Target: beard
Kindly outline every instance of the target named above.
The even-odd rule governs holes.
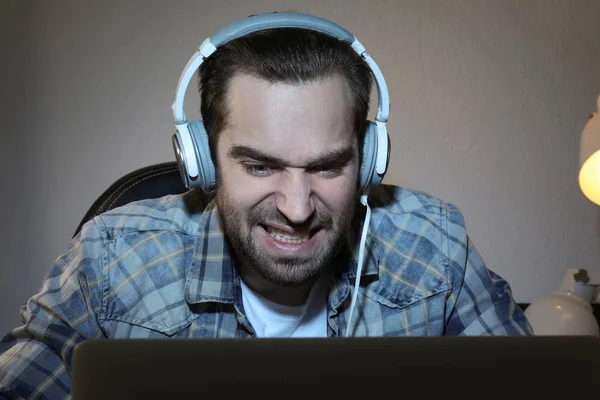
[[[222,228],[235,254],[237,262],[243,262],[255,271],[265,280],[278,286],[301,286],[313,281],[328,269],[334,267],[337,256],[347,243],[347,236],[352,226],[356,205],[355,196],[351,195],[345,203],[333,213],[317,209],[306,222],[302,224],[302,229],[308,229],[311,233],[315,229],[324,230],[325,235],[313,254],[309,256],[296,257],[288,256],[275,256],[269,253],[259,246],[253,234],[256,228],[261,229],[264,224],[275,223],[291,227],[299,227],[292,223],[272,204],[260,204],[246,210],[236,207],[227,192],[222,188],[218,188],[216,194],[216,201]]]

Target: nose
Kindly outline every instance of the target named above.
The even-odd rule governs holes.
[[[307,221],[314,211],[314,202],[310,177],[305,175],[302,171],[294,171],[283,174],[280,180],[276,198],[276,205],[279,211],[287,217],[289,221],[295,224],[301,224]]]

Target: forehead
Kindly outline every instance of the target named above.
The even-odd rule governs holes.
[[[291,161],[301,162],[304,157],[312,157],[316,154],[350,146],[355,142],[350,94],[343,78],[337,75],[315,82],[294,84],[282,83],[270,83],[265,80],[248,75],[237,75],[232,79],[228,93],[228,117],[227,126],[220,135],[219,147],[227,148],[238,145],[256,148],[267,154],[272,154]]]

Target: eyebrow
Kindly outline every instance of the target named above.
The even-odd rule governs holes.
[[[335,166],[339,167],[347,165],[354,157],[354,148],[350,146],[337,150],[331,150],[308,161],[304,167],[312,168],[316,169],[328,166]],[[285,160],[274,155],[269,155],[257,149],[248,146],[236,145],[231,147],[228,152],[228,156],[235,159],[247,158],[265,164],[282,166],[290,164]]]

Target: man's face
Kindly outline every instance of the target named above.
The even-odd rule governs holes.
[[[314,83],[294,85],[270,82],[247,75],[239,75],[233,78],[229,91],[229,115],[227,127],[221,132],[217,145],[218,183],[216,199],[223,227],[240,264],[252,269],[269,282],[281,286],[295,286],[308,283],[330,265],[346,239],[354,213],[357,190],[358,158],[358,143],[353,128],[349,94],[342,77],[336,76]]]

